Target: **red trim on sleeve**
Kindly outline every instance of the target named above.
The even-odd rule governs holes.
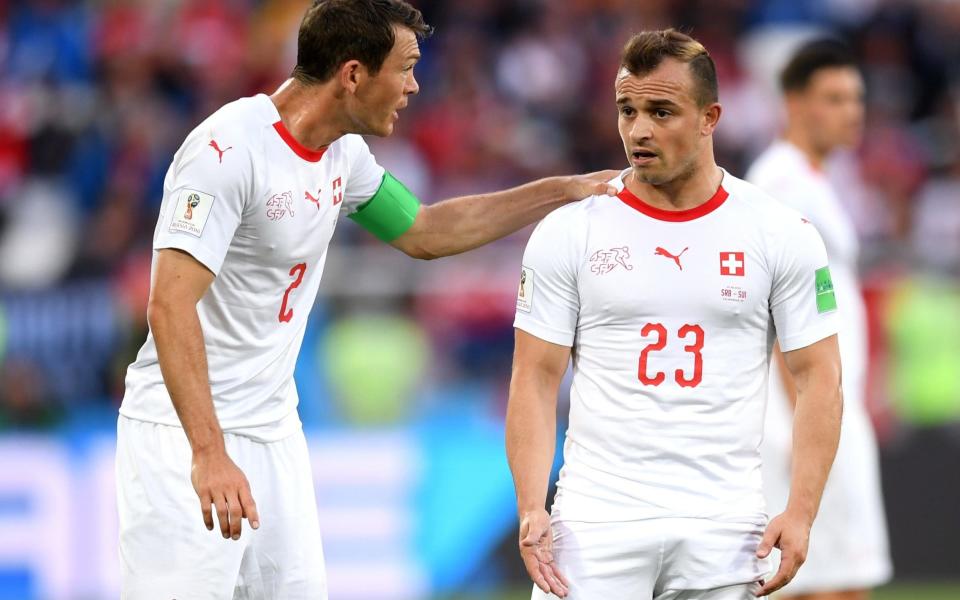
[[[619,199],[632,208],[648,216],[659,220],[673,222],[681,222],[690,221],[705,216],[720,207],[728,197],[728,193],[721,184],[712,197],[704,203],[692,208],[684,210],[667,210],[655,207],[640,199],[625,187],[618,195]]]
[[[294,138],[281,121],[276,121],[273,125],[274,128],[287,145],[300,157],[305,160],[311,162],[318,162],[325,153],[327,146],[314,150],[304,146]]]

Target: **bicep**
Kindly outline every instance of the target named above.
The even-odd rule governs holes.
[[[821,380],[835,379],[838,386],[840,381],[841,367],[838,340],[838,336],[834,334],[807,346],[783,353],[784,364],[796,383],[798,388],[805,388],[812,377]]]
[[[515,383],[529,382],[547,386],[552,389],[558,387],[567,368],[571,353],[571,347],[548,342],[521,329],[516,329],[513,375]]]
[[[151,307],[186,305],[195,306],[213,282],[215,276],[211,270],[187,252],[178,249],[166,248],[158,251],[153,270],[149,302]]]

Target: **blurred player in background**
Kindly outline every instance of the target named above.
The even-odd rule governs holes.
[[[273,94],[241,99],[223,107],[193,130],[174,157],[166,177],[159,219],[155,230],[148,338],[128,372],[118,426],[117,471],[123,598],[232,598],[325,599],[326,584],[310,461],[296,408],[298,400],[293,373],[310,310],[314,303],[331,237],[341,212],[398,249],[416,258],[435,258],[469,250],[519,229],[562,204],[607,190],[612,173],[540,180],[511,190],[424,206],[378,164],[358,134],[389,135],[409,97],[419,90],[412,71],[420,56],[418,40],[431,32],[419,11],[399,0],[319,0],[308,9],[299,31],[297,64],[292,77]],[[253,529],[240,537],[243,517]],[[355,373],[356,377],[376,377],[377,373]],[[214,535],[214,511],[221,535]]]
[[[853,147],[859,142],[864,122],[864,82],[850,51],[838,41],[816,40],[801,47],[786,65],[779,80],[786,100],[787,122],[784,135],[761,155],[749,171],[747,179],[808,218],[823,237],[833,274],[842,325],[839,340],[843,369],[844,410],[839,447],[831,475],[825,488],[820,513],[813,529],[806,566],[783,593],[807,600],[865,600],[869,589],[885,582],[892,576],[881,494],[876,441],[865,407],[867,359],[867,328],[864,305],[857,277],[858,242],[854,226],[823,170],[824,162],[835,149]],[[797,394],[793,378],[780,360],[774,362],[763,446],[764,489],[770,511],[784,507],[788,497],[792,414]]]
[[[554,211],[535,229],[524,254],[516,320],[516,346],[507,419],[507,451],[516,486],[520,521],[520,551],[538,599],[551,593],[577,599],[738,600],[771,593],[791,580],[805,558],[809,533],[837,445],[842,407],[836,309],[825,249],[817,231],[795,212],[715,165],[712,136],[721,114],[714,63],[700,42],[673,30],[637,33],[625,46],[615,88],[619,130],[631,167],[614,179],[620,202],[598,197]],[[760,446],[771,349],[776,336],[783,348],[786,365],[797,381],[796,429],[790,500],[783,512],[768,522],[761,486]],[[554,451],[557,390],[572,355],[573,361],[570,419],[556,500],[550,516],[544,508]],[[785,559],[769,581],[766,557],[776,545]]]

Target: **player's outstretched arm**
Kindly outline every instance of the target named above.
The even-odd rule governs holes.
[[[607,170],[582,175],[546,178],[500,192],[467,196],[445,200],[429,206],[421,206],[413,223],[407,231],[390,242],[394,247],[415,258],[432,259],[461,253],[481,246],[510,234],[540,219],[559,206],[597,194],[616,195],[617,191],[608,182],[620,173],[615,170]]]
[[[193,451],[191,479],[199,498],[203,519],[208,531],[214,528],[211,505],[215,507],[223,537],[238,539],[241,533],[241,518],[247,518],[254,529],[259,528],[259,518],[247,479],[226,453],[222,431],[215,413],[210,389],[204,341],[196,306],[214,279],[214,275],[188,253],[174,249],[160,249],[156,260],[148,305],[148,321],[155,340],[159,362],[164,381]]]
[[[547,342],[517,328],[516,333],[515,352],[506,421],[506,445],[508,461],[514,480],[517,496],[520,525],[520,552],[529,575],[536,585],[545,592],[565,597],[568,591],[568,584],[555,565],[552,553],[552,535],[549,516],[545,508],[546,498],[556,441],[556,410],[558,389],[570,357],[570,348]]]
[[[790,494],[785,511],[773,519],[768,526],[756,555],[762,558],[767,556],[773,547],[779,547],[782,553],[779,570],[758,592],[759,596],[767,595],[781,588],[791,581],[806,558],[810,529],[818,510],[822,494],[839,442],[842,408],[841,367],[837,336],[832,335],[809,346],[784,353],[784,361],[795,383],[797,391],[794,420],[792,470]]]

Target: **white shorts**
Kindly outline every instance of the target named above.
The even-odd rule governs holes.
[[[818,514],[811,530],[807,559],[793,580],[784,588],[783,593],[793,595],[872,588],[889,581],[892,575],[875,437],[867,415],[850,389],[844,385],[845,404],[839,448],[824,491]],[[777,373],[772,371],[763,443],[761,447],[764,493],[771,518],[784,510],[789,495],[792,446],[792,414]],[[779,551],[774,550],[772,557],[775,565],[779,563]]]
[[[627,600],[754,600],[761,580],[768,576],[768,562],[756,558],[755,553],[763,534],[763,526],[692,518],[663,518],[621,522],[591,523],[556,520],[552,523],[554,542],[553,551],[557,566],[569,583],[569,600],[617,599]],[[534,585],[532,600],[551,598]]]
[[[264,443],[233,434],[225,434],[226,451],[247,477],[260,517],[260,528],[254,531],[244,519],[240,540],[223,539],[215,512],[213,532],[205,528],[198,498],[190,479],[192,453],[184,429],[119,417],[116,465],[122,575],[122,598],[133,600],[296,599],[327,599],[326,579],[309,454],[302,431],[276,442]]]

